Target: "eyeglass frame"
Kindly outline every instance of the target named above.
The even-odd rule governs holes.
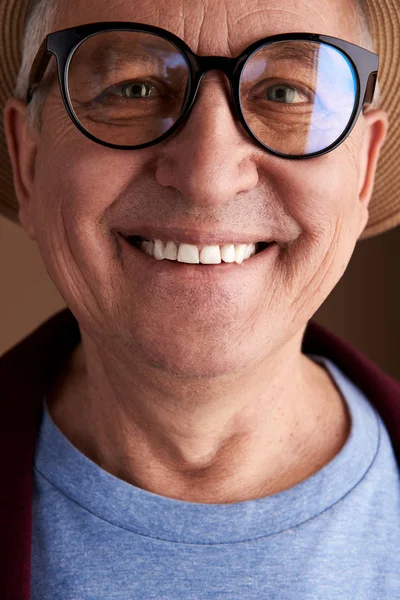
[[[236,57],[212,56],[199,56],[180,38],[171,32],[160,27],[134,22],[116,22],[107,21],[87,24],[61,30],[48,34],[39,48],[30,70],[26,103],[30,104],[35,89],[41,82],[52,56],[56,57],[59,84],[65,108],[73,123],[86,137],[99,144],[107,147],[124,150],[139,150],[158,144],[173,135],[189,117],[197,95],[201,80],[205,73],[211,70],[221,70],[229,80],[234,114],[254,142],[263,149],[278,157],[296,160],[314,158],[330,152],[343,143],[353,129],[363,108],[372,103],[377,80],[379,61],[378,55],[366,49],[342,39],[321,34],[297,32],[274,35],[259,39],[248,46]],[[76,116],[68,96],[68,67],[76,50],[87,38],[102,32],[123,30],[157,35],[174,45],[186,61],[189,74],[186,98],[177,121],[169,129],[156,139],[139,145],[118,145],[103,141],[86,130]],[[349,61],[353,69],[357,85],[357,93],[352,114],[345,129],[337,140],[324,149],[305,155],[288,155],[275,150],[259,140],[247,124],[241,108],[240,89],[240,80],[244,67],[253,54],[263,47],[277,42],[302,40],[322,43],[341,51]]]

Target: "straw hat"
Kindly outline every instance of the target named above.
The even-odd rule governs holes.
[[[379,234],[400,224],[400,103],[398,97],[400,86],[400,0],[364,0],[376,51],[380,57],[379,79],[381,90],[381,105],[388,112],[390,124],[388,137],[382,149],[377,172],[374,190],[370,205],[370,218],[361,239]],[[14,192],[12,172],[5,139],[3,123],[3,111],[7,98],[12,95],[17,74],[22,56],[21,51],[24,22],[28,4],[28,0],[2,0],[0,8],[0,148],[0,213],[18,223],[18,203]]]

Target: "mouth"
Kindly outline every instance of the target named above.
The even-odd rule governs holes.
[[[166,260],[190,264],[208,265],[226,263],[232,263],[241,264],[249,260],[252,256],[257,255],[276,243],[275,241],[265,242],[262,241],[250,244],[242,243],[232,243],[205,245],[197,245],[182,243],[174,241],[151,240],[137,235],[130,236],[122,236],[133,247],[159,261]]]

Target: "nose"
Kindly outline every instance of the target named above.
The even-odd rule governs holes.
[[[217,206],[235,198],[238,193],[251,191],[258,184],[258,173],[254,156],[258,152],[256,147],[235,117],[231,103],[229,87],[226,83],[226,77],[221,73],[211,72],[203,76],[194,105],[186,122],[174,135],[159,146],[159,158],[156,169],[156,180],[161,185],[175,188],[186,201],[194,205]]]

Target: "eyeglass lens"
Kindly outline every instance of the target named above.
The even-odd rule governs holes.
[[[189,79],[189,68],[183,55],[172,43],[154,34],[128,31],[109,31],[98,33],[86,39],[78,46],[69,62],[67,76],[67,92],[71,106],[77,119],[90,134],[107,143],[124,146],[140,145],[154,141],[169,130],[178,120],[187,98]],[[239,95],[243,117],[255,137],[266,146],[282,154],[304,156],[325,149],[334,143],[346,129],[353,113],[357,97],[357,79],[352,65],[340,50],[323,43],[297,40],[277,42],[261,47],[247,61],[241,75]]]

